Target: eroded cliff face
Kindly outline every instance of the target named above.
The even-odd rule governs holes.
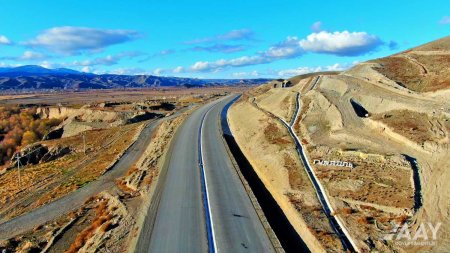
[[[83,108],[73,108],[61,106],[59,107],[38,107],[37,112],[41,118],[75,118],[75,117],[82,121],[89,122],[107,122],[111,123],[115,121],[130,117],[136,113],[124,112],[119,112],[99,110],[82,107]]]
[[[63,132],[62,137],[68,137],[76,135],[83,131],[95,129],[100,129],[123,125],[130,123],[133,123],[158,117],[161,115],[155,113],[151,113],[141,110],[117,111],[110,111],[99,108],[89,108],[86,106],[79,108],[74,108],[62,106],[51,106],[47,107],[37,107],[37,114],[42,118],[57,118],[64,119],[63,123],[57,128],[63,128]]]

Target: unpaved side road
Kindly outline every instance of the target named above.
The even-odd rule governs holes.
[[[151,137],[153,132],[162,120],[167,120],[175,117],[186,110],[182,110],[169,117],[164,118],[151,122],[147,123],[137,139],[128,149],[113,167],[107,172],[96,180],[90,183],[74,192],[59,199],[53,202],[36,209],[28,213],[0,224],[0,239],[7,239],[18,235],[32,229],[36,226],[55,219],[74,210],[79,208],[88,198],[97,194],[111,187],[115,186],[114,180],[124,174],[142,155],[151,141]]]

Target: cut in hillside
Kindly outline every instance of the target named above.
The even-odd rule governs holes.
[[[288,79],[289,82],[290,80],[293,84],[297,84],[300,81],[304,79],[313,77],[319,75],[336,75],[340,73],[340,71],[324,71],[322,72],[317,72],[311,73],[295,76],[291,78]]]

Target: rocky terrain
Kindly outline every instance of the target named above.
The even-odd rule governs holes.
[[[299,76],[286,80],[273,81],[245,93],[237,103],[230,108],[229,116],[230,126],[237,142],[259,176],[276,200],[298,233],[313,252],[342,252],[344,248],[334,228],[330,227],[323,202],[316,195],[318,189],[327,196],[332,218],[338,220],[354,250],[362,252],[415,252],[419,250],[442,252],[450,247],[449,234],[450,191],[446,184],[450,179],[448,157],[450,153],[450,109],[449,74],[450,36],[440,40],[388,57],[358,64],[349,70],[339,73],[321,73]],[[442,224],[435,240],[429,235],[428,241],[414,244],[407,240],[396,240],[397,227],[406,224],[413,236],[419,230],[422,223]],[[305,151],[307,166],[302,158],[303,154],[295,151],[295,145]],[[287,124],[291,124],[299,144],[289,132]],[[313,185],[312,173],[321,186]]]

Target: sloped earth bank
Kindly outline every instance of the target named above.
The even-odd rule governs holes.
[[[316,86],[310,83],[316,77],[308,77],[309,82],[298,81],[292,87],[284,88],[270,84],[257,87],[244,94],[239,102],[230,108],[229,119],[230,127],[239,146],[261,180],[278,203],[286,216],[310,249],[319,250],[339,250],[332,242],[333,235],[327,234],[326,227],[314,227],[320,219],[316,197],[310,186],[307,178],[301,176],[301,164],[293,152],[293,145],[287,133],[269,114],[286,118],[294,113],[282,110],[292,110],[291,106],[280,106],[280,102],[264,103],[271,98],[282,98],[288,92],[302,92],[300,116],[294,127],[321,182],[324,186],[336,213],[342,220],[362,251],[378,250],[385,252],[415,252],[419,250],[442,252],[450,247],[450,188],[445,185],[450,179],[448,154],[450,154],[449,125],[450,93],[443,91],[432,93],[419,93],[413,92],[375,71],[372,63],[363,63],[341,74],[322,76]],[[394,227],[406,223],[410,227],[411,235],[415,234],[422,223],[442,224],[435,240],[431,238],[422,245],[408,244],[404,241],[387,240],[385,236],[391,234]],[[369,112],[367,116],[359,117],[352,106],[350,100],[355,100]],[[340,167],[322,161],[338,161],[352,163],[352,168]],[[332,243],[324,240],[327,235]]]
[[[240,148],[263,183],[283,211],[289,221],[305,243],[312,252],[324,252],[328,250],[339,252],[341,245],[339,239],[333,234],[330,226],[321,210],[320,205],[314,192],[310,185],[308,177],[300,166],[301,163],[296,153],[294,144],[286,130],[276,121],[252,105],[244,95],[241,100],[231,107],[229,113],[229,120],[230,128]],[[316,233],[322,235],[316,237]]]

